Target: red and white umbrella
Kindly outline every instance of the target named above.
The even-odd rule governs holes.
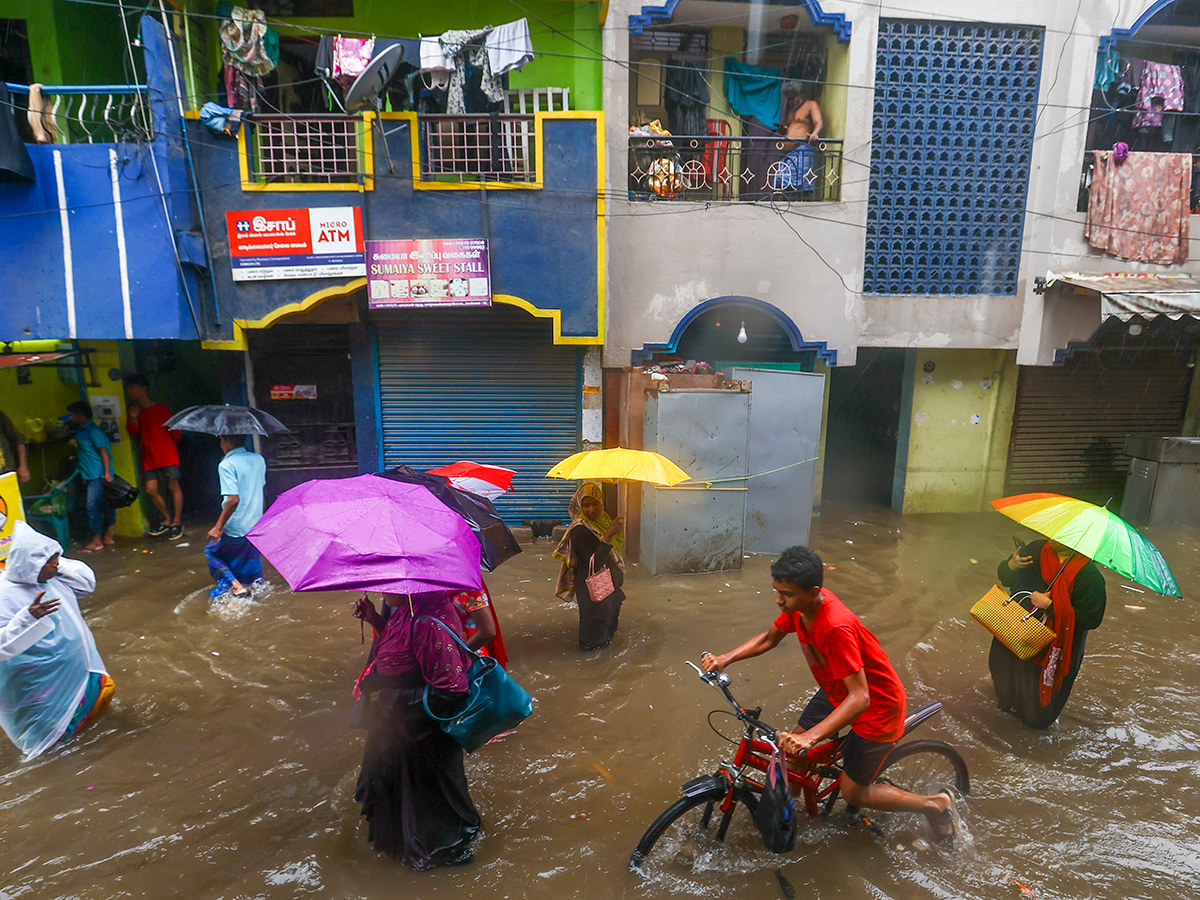
[[[515,471],[504,467],[483,464],[467,461],[461,461],[443,467],[427,470],[429,474],[440,475],[447,478],[453,486],[485,497],[492,500],[509,490]]]

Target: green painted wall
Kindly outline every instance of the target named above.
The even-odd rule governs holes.
[[[1014,351],[965,350],[917,350],[911,381],[912,402],[908,425],[907,462],[904,471],[902,509],[903,513],[970,512],[985,509],[987,501],[1002,495],[1016,390],[1017,370]],[[935,365],[932,372],[923,371],[927,363]]]
[[[107,6],[43,0],[0,0],[0,18],[26,19],[35,79],[46,85],[127,83],[128,61],[125,41],[118,10]]]
[[[535,60],[510,76],[510,87],[570,87],[572,108],[578,110],[598,110],[602,108],[601,65],[602,39],[598,21],[599,3],[562,0],[523,0],[521,7],[527,10]],[[407,37],[438,34],[451,29],[473,29],[502,24],[521,18],[525,14],[505,0],[457,0],[453,3],[372,3],[359,0],[355,4],[355,16],[346,18],[293,18],[286,21],[304,27]],[[301,27],[290,33],[305,34]]]
[[[66,404],[92,395],[116,395],[121,397],[123,423],[125,402],[122,382],[109,379],[108,371],[120,367],[119,342],[108,340],[86,341],[87,348],[97,351],[90,356],[98,385],[81,391],[79,384],[62,380],[57,369],[46,367],[29,367],[30,384],[18,384],[16,368],[0,369],[0,408],[23,434],[30,432],[28,419],[39,418],[48,426],[66,413]],[[46,441],[27,444],[27,453],[32,479],[22,487],[23,495],[42,493],[47,478],[57,478],[64,460],[74,452],[64,441]],[[111,447],[115,473],[136,485],[137,479],[133,450],[127,434],[122,433],[122,443]],[[144,524],[138,504],[118,511],[116,533],[122,536],[141,536]]]

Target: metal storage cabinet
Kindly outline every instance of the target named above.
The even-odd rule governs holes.
[[[1126,438],[1124,452],[1132,458],[1121,508],[1121,516],[1132,523],[1154,525],[1170,522],[1200,524],[1200,438],[1184,437],[1150,438],[1131,435]]]
[[[701,486],[668,489],[644,488],[642,504],[642,561],[653,575],[698,573],[742,569],[746,492],[744,479],[721,483],[708,490]],[[750,394],[741,390],[673,390],[647,396],[645,414],[644,449],[655,450],[678,464],[697,481],[744,476],[748,473]]]

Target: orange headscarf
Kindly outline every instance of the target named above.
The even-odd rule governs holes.
[[[1048,584],[1053,583],[1049,590],[1052,605],[1048,625],[1056,630],[1057,635],[1054,641],[1037,661],[1042,670],[1040,690],[1040,702],[1043,707],[1049,706],[1052,696],[1061,686],[1071,661],[1075,615],[1071,600],[1071,592],[1076,575],[1090,559],[1075,552],[1064,565],[1053,548],[1052,543],[1048,541],[1043,547],[1040,556],[1040,569],[1043,580]]]

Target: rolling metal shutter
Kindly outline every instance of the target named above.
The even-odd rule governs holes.
[[[579,450],[581,365],[579,348],[554,345],[550,322],[503,305],[484,309],[403,312],[374,315],[378,338],[382,433],[385,469],[403,463],[424,470],[464,459],[514,468],[513,490],[496,501],[497,508],[510,524],[533,518],[566,518],[568,503],[576,483],[545,478],[551,465]]]
[[[1023,367],[1020,372],[1007,475],[1007,494],[1041,491],[1061,493],[1102,504],[1112,498],[1118,509],[1131,459],[1123,451],[1126,435],[1169,436],[1180,434],[1192,371],[1187,367],[1189,348],[1108,349],[1082,352],[1059,367]]]

